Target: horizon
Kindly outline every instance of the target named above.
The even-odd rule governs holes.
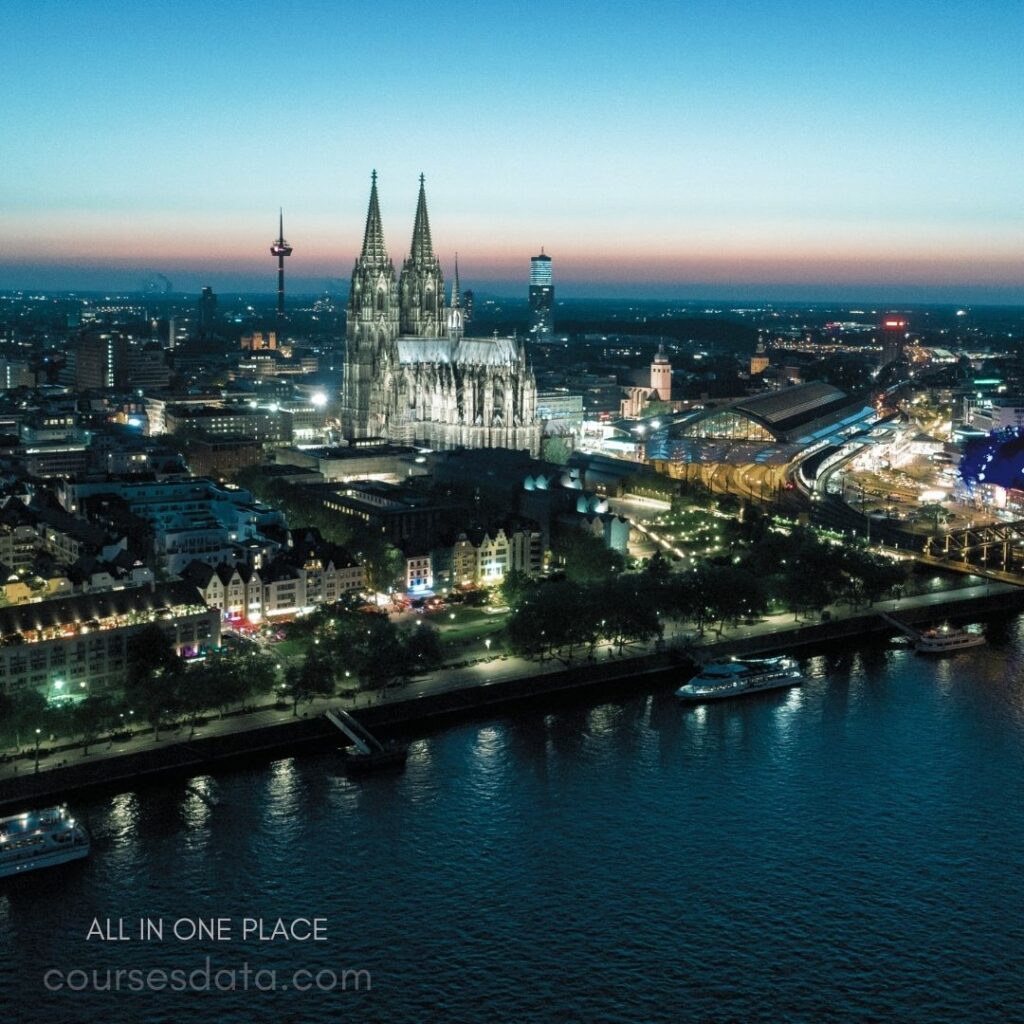
[[[1009,304],[1024,302],[1024,215],[1016,173],[1024,153],[1024,111],[1012,101],[1019,78],[1014,41],[1024,24],[1020,6],[993,0],[971,21],[919,0],[846,6],[775,0],[733,17],[712,3],[658,4],[629,12],[605,3],[554,10],[531,3],[511,14],[453,5],[438,13],[397,1],[383,6],[401,30],[381,35],[376,20],[339,10],[319,11],[315,36],[298,10],[239,3],[146,11],[143,18],[124,0],[84,4],[56,3],[9,11],[0,67],[10,104],[8,159],[0,169],[5,225],[0,251],[0,289],[122,290],[156,272],[185,290],[271,290],[278,206],[295,253],[285,264],[290,291],[320,290],[317,282],[348,277],[362,237],[371,170],[377,168],[386,244],[397,267],[408,253],[419,172],[425,173],[433,239],[448,280],[456,250],[466,287],[525,293],[530,256],[544,248],[554,257],[557,296],[720,297],[754,293],[776,301],[902,301]],[[155,73],[153,60],[159,52],[189,56],[188,76]],[[426,55],[448,51],[457,40],[451,67]],[[75,51],[92,58],[68,64]]]
[[[958,290],[951,290],[951,297],[937,298],[870,296],[859,292],[844,296],[833,294],[816,297],[800,294],[790,297],[749,292],[724,291],[720,294],[705,292],[686,295],[671,292],[648,294],[632,292],[624,285],[621,293],[601,295],[575,291],[556,297],[555,308],[563,305],[588,303],[622,305],[627,303],[668,305],[675,303],[690,306],[711,303],[726,306],[758,304],[783,308],[832,307],[865,307],[848,311],[870,314],[925,308],[939,308],[975,310],[996,309],[1024,309],[1024,301],[1000,300],[956,301],[963,296]],[[197,299],[203,287],[212,286],[208,280],[193,289],[174,289],[168,292],[147,291],[137,287],[47,287],[43,285],[6,287],[0,286],[0,298],[116,298],[170,302]],[[219,299],[263,299],[271,307],[276,301],[276,291],[268,289],[227,287],[222,290],[212,289]],[[494,289],[488,286],[473,289],[477,301],[513,303],[528,307],[528,296]],[[320,298],[327,294],[333,299],[346,300],[348,287],[347,282],[341,292],[324,289],[288,290],[287,302]],[[724,309],[711,312],[730,312]]]

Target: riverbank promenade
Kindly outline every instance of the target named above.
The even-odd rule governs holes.
[[[883,602],[867,607],[831,606],[824,621],[795,621],[792,613],[774,615],[752,623],[698,636],[693,626],[684,623],[666,630],[663,640],[629,645],[621,652],[603,642],[589,658],[586,653],[571,659],[550,658],[540,661],[504,655],[485,658],[462,668],[444,668],[381,693],[362,693],[352,697],[313,700],[294,714],[291,708],[265,707],[249,713],[212,717],[194,730],[187,724],[155,734],[152,728],[140,728],[123,738],[91,744],[88,754],[73,739],[57,740],[36,768],[33,758],[22,757],[0,766],[0,805],[10,804],[20,796],[67,792],[77,787],[132,777],[134,765],[146,773],[189,766],[251,751],[266,750],[324,732],[317,721],[328,708],[339,707],[359,712],[374,724],[407,723],[457,709],[466,710],[514,700],[518,693],[535,699],[549,689],[550,693],[668,671],[686,659],[698,662],[725,654],[766,654],[811,645],[838,643],[870,633],[896,632],[881,616],[882,611],[910,624],[985,615],[1024,606],[1024,589],[996,581],[973,586]]]

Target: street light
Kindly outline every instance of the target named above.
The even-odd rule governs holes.
[[[41,729],[36,727],[35,732],[36,736],[35,745],[35,772],[38,772],[39,768],[39,751],[41,739]]]

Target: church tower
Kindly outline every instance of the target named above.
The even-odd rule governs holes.
[[[399,282],[400,308],[400,333],[414,337],[443,337],[446,332],[443,277],[439,262],[433,251],[425,192],[425,177],[421,173],[419,193],[410,254],[404,263]]]
[[[447,311],[447,332],[450,340],[457,341],[463,337],[464,329],[464,315],[461,305],[461,298],[458,265],[458,253],[455,254],[454,276],[451,293],[451,301]]]
[[[652,391],[651,400],[668,402],[672,401],[672,367],[661,343],[650,367],[650,386]]]
[[[362,250],[355,263],[351,281],[346,323],[346,349],[342,387],[342,423],[345,434],[350,438],[381,436],[387,431],[386,395],[395,359],[395,341],[399,332],[399,308],[394,266],[387,253],[384,242],[375,171],[372,175],[370,196]]]

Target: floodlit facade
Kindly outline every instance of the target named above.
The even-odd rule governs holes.
[[[434,448],[513,448],[539,452],[540,426],[536,409],[536,382],[522,342],[512,338],[465,338],[457,264],[449,305],[445,301],[445,285],[439,261],[433,251],[422,175],[410,254],[398,279],[385,247],[374,171],[363,246],[353,271],[347,316],[346,345],[341,398],[343,431],[351,439],[382,437],[401,444],[419,444]]]

